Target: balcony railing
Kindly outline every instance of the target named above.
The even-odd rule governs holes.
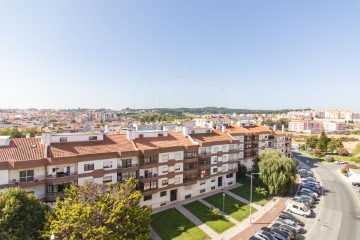
[[[211,155],[211,152],[209,151],[201,151],[199,154],[199,156]]]
[[[185,178],[183,179],[183,183],[191,182],[196,181],[197,181],[197,178],[195,177],[191,178]]]
[[[46,179],[52,179],[65,177],[77,175],[79,173],[75,172],[73,173],[56,173],[56,175],[48,175],[47,174]]]
[[[38,175],[36,176],[30,176],[17,179],[15,179],[9,180],[9,184],[16,184],[30,182],[36,182],[42,180],[46,179],[45,178],[45,175]]]
[[[119,164],[116,166],[119,168],[129,168],[136,167],[139,165],[137,164],[129,164],[125,165]]]
[[[141,179],[145,179],[158,177],[158,174],[156,173],[150,173],[143,176],[138,177]]]

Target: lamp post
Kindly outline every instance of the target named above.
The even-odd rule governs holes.
[[[225,204],[225,193],[223,193],[223,211],[225,214],[224,210]]]
[[[256,175],[261,175],[261,173],[251,173],[251,180],[250,195],[250,217],[249,221],[250,219],[250,224],[252,224],[251,220],[252,214],[252,206],[251,208],[252,200],[252,186],[253,174]]]

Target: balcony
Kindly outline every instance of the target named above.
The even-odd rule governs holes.
[[[78,177],[78,173],[76,172],[70,173],[66,173],[60,172],[62,173],[58,173],[51,175],[47,175],[46,178],[48,180],[47,182],[51,183],[61,181],[72,181],[77,179]]]
[[[139,181],[142,182],[147,182],[156,180],[158,178],[158,174],[156,173],[150,173],[139,177]]]
[[[126,165],[118,164],[118,172],[122,173],[125,172],[135,171],[138,170],[139,166],[138,164],[130,164]]]
[[[211,152],[209,151],[201,151],[199,154],[199,156],[204,156],[211,155]]]
[[[183,178],[183,184],[185,185],[189,185],[193,184],[197,182],[197,177],[193,177],[189,178]]]
[[[36,176],[32,176],[24,177],[17,179],[13,179],[9,181],[9,184],[12,185],[16,185],[20,184],[24,187],[35,185],[39,183],[39,184],[44,182],[45,178],[45,175],[38,175]]]

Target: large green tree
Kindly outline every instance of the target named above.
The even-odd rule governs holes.
[[[278,152],[278,151],[273,149],[262,153],[258,156],[258,167],[260,174],[261,172],[260,178],[264,185],[266,186],[268,193],[272,195],[286,192],[291,191],[295,181],[295,164],[293,160],[285,157]]]
[[[339,150],[339,149],[344,147],[343,143],[342,142],[339,138],[331,138],[327,146],[328,151],[333,152]]]
[[[328,148],[328,144],[330,140],[327,136],[324,131],[322,131],[317,144],[316,147],[318,149],[319,149],[324,152],[327,152]]]
[[[45,217],[45,212],[47,208],[47,205],[42,203],[33,195],[20,188],[9,188],[0,194],[0,239],[5,240],[11,240],[22,239],[24,240],[41,239],[41,235],[40,231],[42,231]]]
[[[317,145],[319,139],[315,136],[311,136],[307,138],[306,139],[306,148],[308,148],[315,149]]]
[[[136,190],[136,182],[133,178],[122,184],[112,184],[108,185],[89,183],[79,187],[74,185],[66,190],[67,197],[63,201],[57,200],[56,204],[52,212],[48,212],[43,236],[47,238],[53,233],[56,239],[79,240],[85,239],[89,240],[138,239],[150,239],[149,235],[151,219],[150,220],[151,207],[140,207],[139,203],[142,196],[140,192]]]

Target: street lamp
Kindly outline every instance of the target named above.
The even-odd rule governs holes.
[[[224,210],[225,204],[225,193],[223,193],[223,211],[225,214]]]
[[[261,175],[261,173],[251,173],[251,180],[250,195],[250,224],[252,223],[251,221],[252,211],[252,207],[251,205],[252,201],[252,186],[253,174],[256,175]]]

